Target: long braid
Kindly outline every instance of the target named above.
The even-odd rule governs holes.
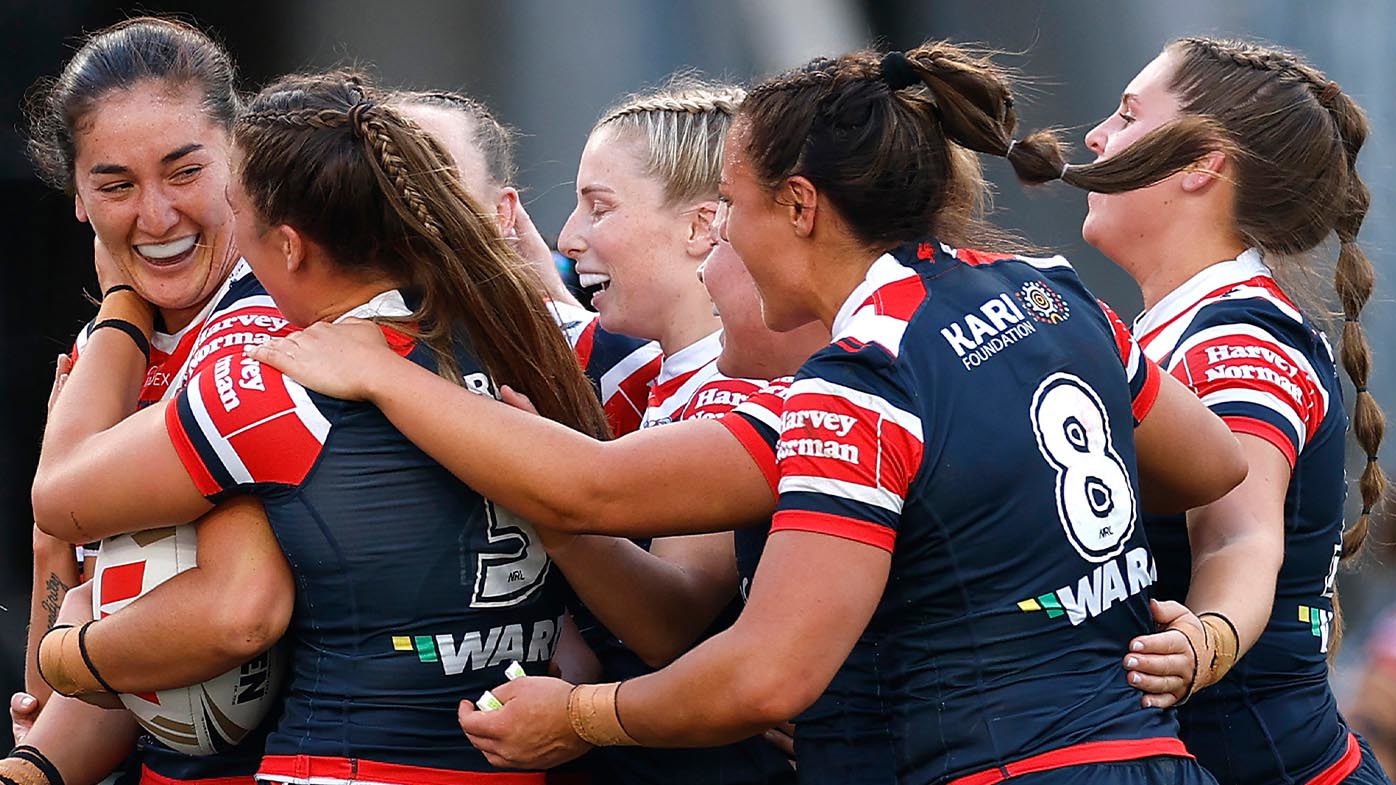
[[[598,437],[608,433],[603,414],[575,358],[536,292],[525,265],[498,234],[493,220],[471,199],[450,167],[448,155],[434,139],[364,86],[355,74],[337,73],[288,77],[264,90],[237,126],[237,141],[244,154],[242,180],[260,217],[268,223],[292,225],[324,248],[335,266],[383,275],[419,290],[423,300],[414,315],[396,321],[404,331],[414,334],[437,355],[440,374],[456,383],[462,382],[453,346],[463,337],[495,383],[510,385],[532,399],[541,414]]]

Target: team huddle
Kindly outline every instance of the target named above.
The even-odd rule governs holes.
[[[386,91],[352,70],[284,76],[248,99],[237,93],[231,57],[196,27],[146,16],[92,34],[31,110],[30,154],[91,227],[102,302],[58,367],[34,490],[36,586],[24,698],[12,702],[18,745],[0,764],[0,784],[92,785],[111,775],[146,785],[567,783],[1246,783],[1391,783],[1337,709],[1326,666],[1342,630],[1334,582],[1341,561],[1358,553],[1387,481],[1376,459],[1385,420],[1366,386],[1371,354],[1359,320],[1374,274],[1356,239],[1370,198],[1355,166],[1368,126],[1360,106],[1320,72],[1284,50],[1201,37],[1173,41],[1126,86],[1119,107],[1085,137],[1093,162],[1070,164],[1053,132],[1019,135],[1010,81],[989,57],[949,43],[825,56],[748,88],[684,78],[611,107],[591,130],[577,170],[577,204],[556,242],[591,295],[586,306],[565,286],[515,190],[510,133],[480,102],[455,93]],[[1138,281],[1146,310],[1129,326],[1089,291],[1069,262],[985,222],[980,156],[1004,157],[1025,185],[1061,181],[1090,195],[1082,236]],[[1335,235],[1342,363],[1355,387],[1351,430],[1364,456],[1361,518],[1345,527],[1347,409],[1329,339],[1280,281]]]

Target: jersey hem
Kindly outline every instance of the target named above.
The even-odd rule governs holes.
[[[858,542],[884,550],[890,553],[894,551],[896,531],[885,526],[835,515],[801,510],[783,510],[777,512],[772,520],[771,532],[785,530],[810,532],[828,535]]]
[[[266,755],[256,775],[257,780],[302,785],[423,785],[545,785],[545,772],[487,772],[465,771],[388,763],[352,758],[300,755]]]
[[[1073,745],[1026,758],[991,769],[951,780],[946,785],[993,785],[1018,776],[1073,766],[1126,761],[1157,756],[1169,756],[1193,759],[1180,739],[1167,737],[1101,741]]]
[[[1309,781],[1304,785],[1338,785],[1356,770],[1361,763],[1362,755],[1361,749],[1354,734],[1349,731],[1347,735],[1347,743],[1345,752],[1336,762]]]
[[[1291,469],[1295,467],[1297,460],[1297,453],[1294,445],[1288,437],[1278,428],[1268,423],[1247,417],[1231,415],[1221,418],[1234,433],[1242,433],[1260,438],[1272,444],[1283,453]]]

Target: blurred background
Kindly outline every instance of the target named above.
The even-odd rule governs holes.
[[[823,56],[874,43],[903,49],[940,36],[992,47],[1025,76],[1017,106],[1023,127],[1062,126],[1077,143],[1076,161],[1088,159],[1080,137],[1114,108],[1125,83],[1171,39],[1189,33],[1266,39],[1300,51],[1366,107],[1374,127],[1360,160],[1374,199],[1361,238],[1379,271],[1376,295],[1363,316],[1377,354],[1371,388],[1388,411],[1396,411],[1396,314],[1392,307],[1396,211],[1393,163],[1396,159],[1396,92],[1392,88],[1389,32],[1396,29],[1396,4],[1373,0],[1312,3],[1295,0],[1176,0],[1167,4],[1144,0],[708,0],[698,4],[657,0],[398,0],[260,0],[166,3],[5,0],[0,7],[5,64],[0,70],[0,189],[8,251],[0,293],[4,370],[0,381],[0,514],[0,697],[19,687],[30,578],[28,493],[55,359],[92,312],[82,290],[95,291],[89,230],[74,220],[71,200],[48,190],[35,177],[23,153],[22,99],[36,78],[56,74],[81,35],[140,12],[174,14],[221,37],[234,55],[248,90],[288,71],[351,63],[371,65],[386,85],[459,89],[484,101],[519,132],[520,186],[539,229],[553,235],[572,208],[574,170],[588,130],[604,108],[625,94],[657,85],[678,68],[694,68],[708,76],[748,81]],[[1023,192],[997,159],[986,167],[998,187],[995,220],[1071,257],[1090,286],[1128,318],[1140,307],[1130,279],[1079,240],[1084,195],[1062,186]],[[1390,547],[1379,547],[1340,580],[1348,633],[1335,670],[1340,692],[1353,690],[1373,619],[1396,603],[1396,572]],[[1372,538],[1388,544],[1394,539],[1389,520]],[[1382,454],[1389,471],[1396,468],[1390,438]]]

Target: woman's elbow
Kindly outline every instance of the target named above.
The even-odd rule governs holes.
[[[229,661],[237,663],[245,662],[267,650],[281,638],[288,628],[293,602],[290,588],[283,592],[275,593],[266,592],[244,597],[241,601],[227,607],[217,619],[217,628],[213,632],[218,648]]]
[[[77,527],[75,514],[68,503],[73,497],[71,492],[65,488],[61,478],[41,469],[36,475],[31,490],[31,500],[35,525],[43,533],[66,542],[78,542],[86,539]]]
[[[756,666],[743,668],[742,678],[738,679],[738,690],[733,694],[738,696],[738,702],[747,707],[751,724],[765,728],[789,721],[813,704],[823,692],[823,687],[816,678],[790,678],[790,674],[782,673],[779,669]]]

